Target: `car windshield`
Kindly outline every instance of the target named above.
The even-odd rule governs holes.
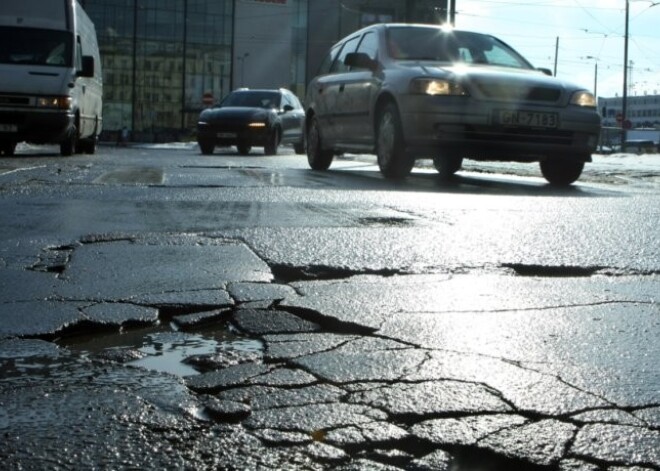
[[[387,34],[388,52],[391,58],[398,60],[421,60],[454,63],[483,64],[528,69],[533,67],[524,58],[506,44],[491,36],[465,32],[444,31],[434,28],[404,27],[388,28]]]
[[[242,107],[273,108],[279,108],[280,104],[280,94],[276,92],[262,91],[238,91],[230,94],[220,104],[221,107]]]
[[[72,34],[64,31],[41,29],[10,27],[0,27],[0,63],[9,64],[17,64],[72,67]]]

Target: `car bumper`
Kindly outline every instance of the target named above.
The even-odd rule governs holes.
[[[431,158],[439,152],[455,152],[466,158],[478,160],[511,160],[532,161],[565,156],[578,157],[588,161],[596,148],[600,131],[600,116],[592,109],[580,108],[576,106],[560,107],[490,102],[484,103],[462,97],[431,97],[409,96],[400,103],[401,120],[406,143],[411,153]],[[504,125],[497,122],[500,112],[519,110],[553,114],[558,119],[554,127],[544,127]]]
[[[25,141],[38,144],[51,143],[57,143],[62,141],[69,137],[75,128],[75,119],[74,115],[63,111],[52,111],[48,110],[36,111],[14,110],[6,110],[0,109],[0,139],[18,142]]]
[[[198,140],[203,140],[212,141],[219,146],[247,145],[252,146],[265,146],[268,142],[271,132],[270,127],[258,128],[220,128],[209,125],[198,126]]]

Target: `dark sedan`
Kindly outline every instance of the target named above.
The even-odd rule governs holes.
[[[305,136],[304,129],[305,113],[299,100],[291,91],[284,89],[273,90],[261,89],[239,89],[229,94],[217,105],[202,112],[199,118],[197,130],[197,139],[202,153],[206,155],[212,154],[216,146],[228,147],[236,146],[240,154],[247,155],[253,147],[264,147],[265,155],[276,155],[280,144],[293,144],[296,153],[305,154]]]

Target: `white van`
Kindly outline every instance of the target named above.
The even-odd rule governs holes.
[[[99,133],[102,129],[102,83],[100,58],[94,25],[76,0],[27,0],[11,1],[1,0],[0,5],[0,153],[9,156],[14,154],[17,143],[24,141],[36,144],[56,143],[60,145],[60,152],[64,157],[77,152],[95,153]]]

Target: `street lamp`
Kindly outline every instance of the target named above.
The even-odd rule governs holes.
[[[593,90],[597,101],[598,99],[597,87],[598,77],[598,58],[594,56],[586,56],[583,58],[594,60],[594,85]]]

